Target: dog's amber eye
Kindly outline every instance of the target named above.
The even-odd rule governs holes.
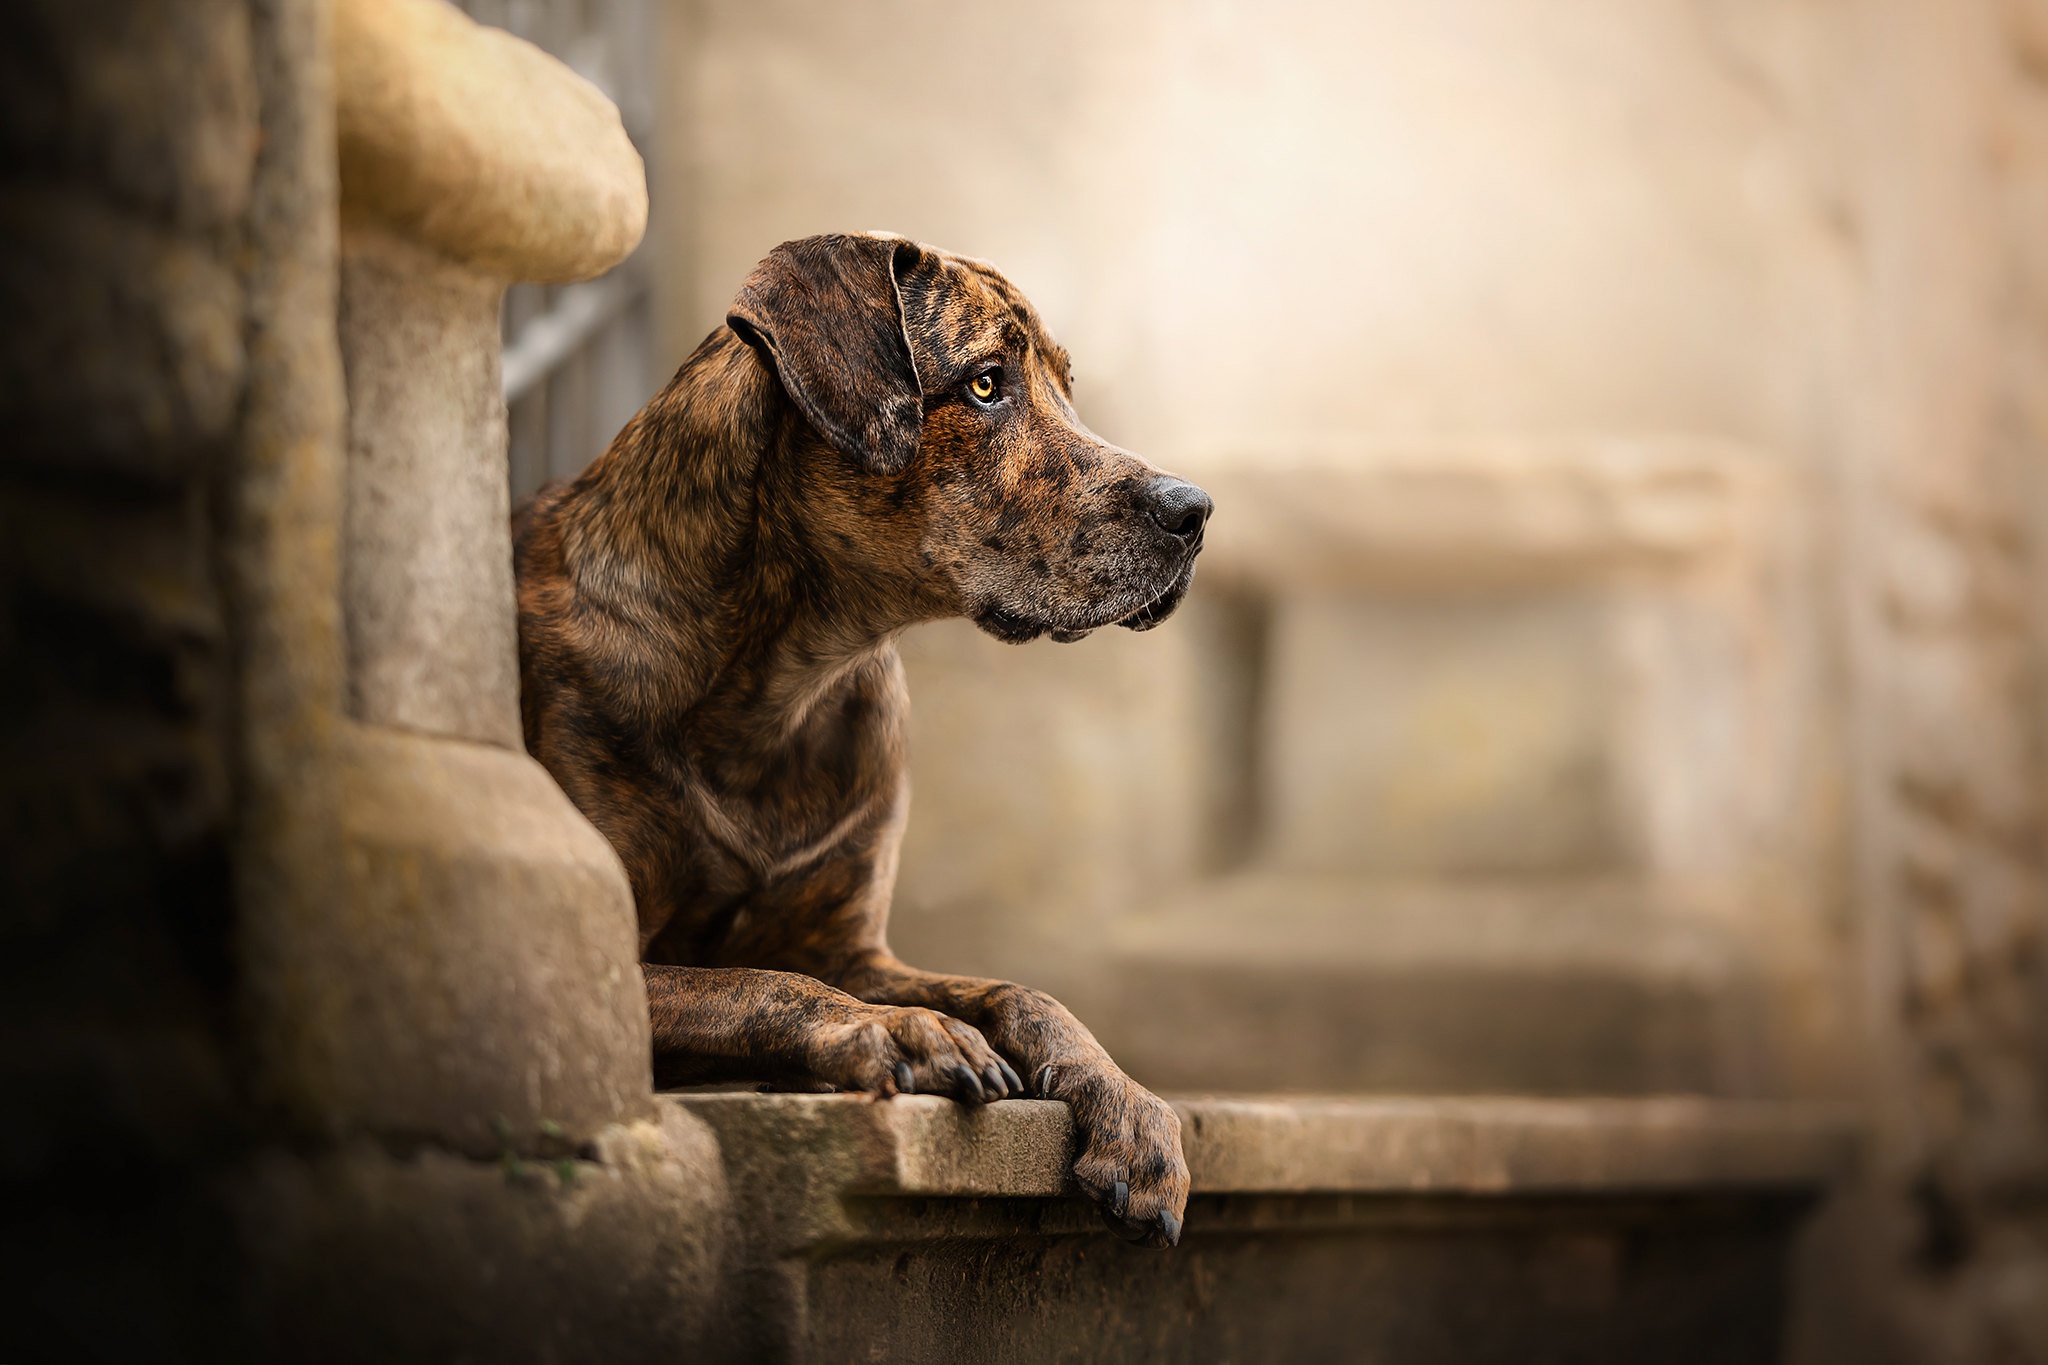
[[[969,385],[969,391],[976,400],[985,403],[993,400],[997,391],[997,371],[991,370],[976,376]]]

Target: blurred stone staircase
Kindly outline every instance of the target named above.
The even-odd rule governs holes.
[[[1077,646],[1052,667],[980,666],[962,640],[910,645],[913,688],[917,790],[894,939],[912,960],[1033,980],[1067,999],[1133,1074],[1170,1090],[1829,1096],[1844,1031],[1833,974],[1844,950],[1823,873],[1832,825],[1818,749],[1828,731],[1801,586],[1796,490],[1776,463],[1741,448],[1686,437],[1374,449],[1200,472],[1221,507],[1186,620],[1141,641]],[[1052,874],[1021,865],[1024,847],[1065,865]],[[1038,728],[1064,714],[1071,737]]]
[[[1128,1068],[1158,1087],[1177,1090],[1579,1094],[1744,1094],[1758,1046],[1743,967],[1725,940],[1698,923],[1646,914],[1623,888],[1579,883],[1556,887],[1359,887],[1339,879],[1247,874],[1117,925],[1109,942],[1114,989],[1081,987],[1099,1035]]]

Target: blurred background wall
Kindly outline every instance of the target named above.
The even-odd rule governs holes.
[[[543,40],[618,96],[655,172],[655,229],[605,304],[533,294],[507,310],[516,483],[573,470],[714,325],[744,272],[777,241],[818,231],[884,227],[996,262],[1028,292],[1075,357],[1080,411],[1102,435],[1211,485],[1220,506],[1189,606],[1158,633],[1008,649],[955,622],[910,634],[916,800],[896,908],[896,947],[921,965],[1019,976],[1062,992],[1140,1079],[1175,1088],[1670,1092],[1840,1100],[1869,1107],[1879,1133],[1863,1186],[1816,1233],[1806,1298],[1818,1360],[1862,1330],[1855,1359],[2048,1359],[2048,997],[2042,854],[2044,424],[2048,424],[2048,7],[2035,0],[1420,0],[990,5],[474,0],[473,11]]]

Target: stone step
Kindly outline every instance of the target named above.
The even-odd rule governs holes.
[[[1853,1154],[1853,1129],[1840,1113],[1810,1108],[1684,1099],[1579,1101],[1498,1098],[1194,1099],[1178,1102],[1193,1184],[1184,1237],[1172,1252],[1134,1249],[1103,1230],[1070,1181],[1073,1134],[1064,1105],[1025,1100],[968,1110],[943,1099],[700,1093],[665,1097],[716,1133],[736,1217],[715,1335],[733,1359],[1035,1362],[1061,1360],[1518,1362],[1761,1362],[1776,1359],[1783,1326],[1787,1247],[1802,1218]]]
[[[1381,885],[1356,880],[1252,875],[1226,880],[1173,905],[1125,921],[1113,930],[1104,998],[1085,1002],[1091,1024],[1131,1074],[1164,1089],[1510,1092],[1554,1094],[1744,1093],[1754,1069],[1748,982],[1730,943],[1698,918],[1664,913],[1628,884],[1462,886],[1447,882]]]

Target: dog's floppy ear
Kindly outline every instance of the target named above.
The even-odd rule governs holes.
[[[812,425],[838,449],[881,473],[900,471],[919,449],[923,410],[922,391],[906,334],[897,284],[899,257],[907,265],[922,253],[907,239],[835,234],[790,241],[778,246],[744,281],[726,320],[775,369],[786,392]]]

